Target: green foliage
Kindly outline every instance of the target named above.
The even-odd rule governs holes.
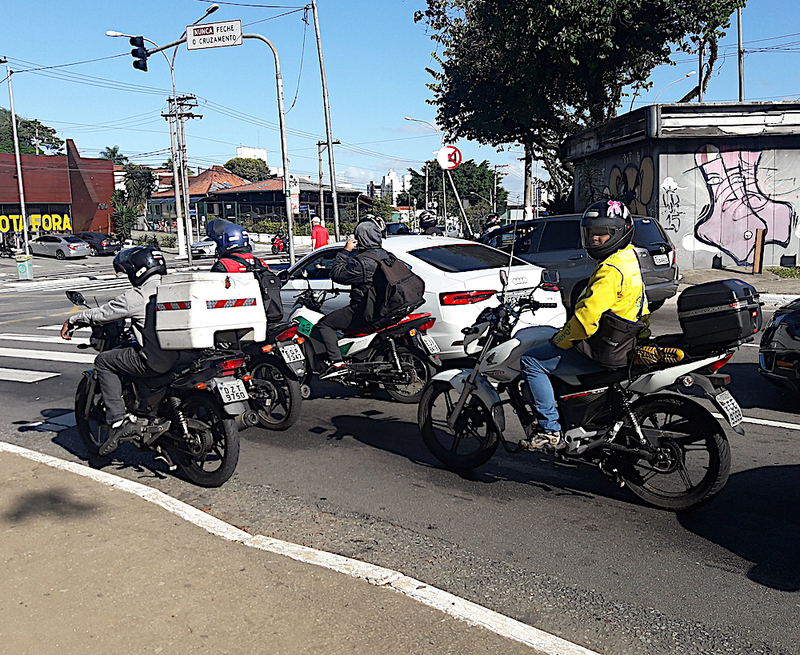
[[[111,202],[112,204],[112,221],[114,228],[115,235],[122,241],[130,238],[132,230],[137,220],[138,212],[128,204],[125,192],[120,190],[115,190],[112,194]]]
[[[37,154],[35,145],[38,141],[40,154],[55,155],[64,155],[64,142],[56,136],[56,130],[44,125],[37,120],[31,120],[23,119],[17,114],[17,123],[20,154]],[[0,153],[14,153],[13,131],[11,121],[11,114],[9,110],[0,107]]]
[[[125,197],[127,206],[134,211],[137,215],[141,213],[146,206],[147,202],[156,188],[156,178],[154,172],[148,167],[131,164],[124,165],[124,182],[126,190]]]
[[[164,234],[148,233],[137,237],[135,241],[136,245],[146,246],[151,245],[160,248],[172,248],[176,247],[177,241],[176,235],[172,234]]]
[[[398,209],[387,200],[382,198],[375,198],[372,207],[369,212],[381,218],[385,221],[387,221],[392,218],[393,215]]]
[[[800,278],[800,268],[796,267],[767,267],[767,271],[776,275],[781,278]]]
[[[112,146],[106,146],[103,151],[99,153],[99,158],[112,161],[113,164],[118,165],[122,165],[128,163],[128,157],[124,156],[120,150],[119,146],[116,145]]]
[[[262,159],[246,158],[233,158],[226,162],[224,166],[228,171],[251,182],[257,182],[275,177],[270,174],[267,164]]]

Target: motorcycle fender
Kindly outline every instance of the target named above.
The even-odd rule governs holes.
[[[235,402],[223,406],[224,411],[230,416],[234,417],[238,416],[243,413],[249,409],[249,404],[245,402]]]
[[[700,375],[693,375],[694,384],[690,387],[679,384],[671,387],[672,390],[685,395],[709,399],[735,432],[742,437],[745,433],[740,423],[732,425],[729,419],[727,410],[723,407],[718,398],[719,393],[707,377]]]
[[[485,406],[490,409],[496,428],[502,433],[505,429],[505,419],[500,397],[495,388],[482,376],[478,376],[475,381],[476,387],[474,392]],[[454,389],[460,393],[463,389],[465,383],[471,372],[471,369],[448,369],[438,373],[432,377],[432,381],[437,381],[448,382]]]

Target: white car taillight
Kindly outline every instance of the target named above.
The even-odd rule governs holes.
[[[440,304],[444,306],[461,305],[473,304],[487,300],[497,293],[495,290],[485,290],[483,291],[469,291],[445,293],[439,293]]]

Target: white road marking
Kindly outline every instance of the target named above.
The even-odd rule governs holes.
[[[8,333],[0,333],[0,340],[8,340],[55,344],[75,344],[77,343],[86,344],[90,343],[88,337],[75,337],[70,341],[66,341],[59,336],[41,335],[31,335]]]
[[[776,427],[794,430],[800,430],[800,424],[768,420],[769,419],[763,419],[747,417],[743,417],[742,422],[747,423],[767,426],[770,427]],[[714,417],[727,423],[727,419],[719,413],[711,413]]]
[[[30,370],[20,370],[16,369],[0,368],[0,381],[6,381],[28,383],[33,383],[50,378],[56,377],[60,375],[59,373],[34,371]]]
[[[70,462],[0,441],[0,451],[17,454],[58,469],[68,471],[132,494],[157,505],[219,537],[251,547],[289,557],[301,562],[318,566],[364,580],[378,587],[388,587],[419,602],[472,625],[477,625],[497,634],[531,647],[546,655],[599,655],[598,653],[471,602],[393,570],[331,553],[259,535],[252,535],[196,508],[145,485],[79,464]]]
[[[86,354],[70,352],[20,349],[8,348],[0,348],[0,357],[5,357],[62,362],[81,363],[93,363],[97,354]]]

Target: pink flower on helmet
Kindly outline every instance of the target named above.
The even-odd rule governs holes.
[[[612,215],[623,217],[624,215],[624,208],[621,202],[617,200],[608,200],[608,213]]]

